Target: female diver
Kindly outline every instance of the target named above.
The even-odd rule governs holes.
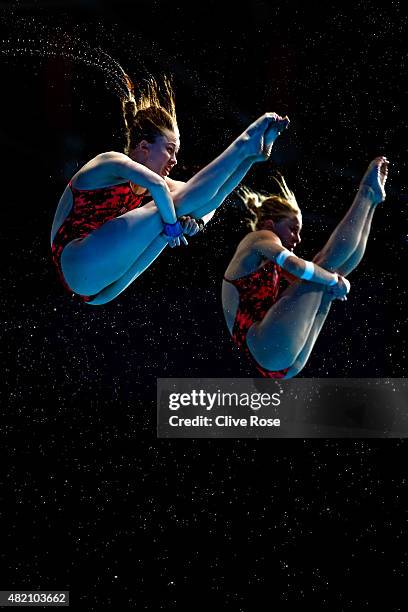
[[[293,194],[288,188],[283,178],[277,181],[282,191],[281,195],[262,196],[246,188],[241,188],[240,195],[257,219],[252,226],[253,231],[246,235],[240,243],[225,273],[222,290],[222,302],[227,325],[235,344],[242,348],[262,376],[273,378],[291,378],[300,372],[307,361],[334,299],[345,300],[350,288],[349,282],[344,278],[358,265],[364,254],[374,212],[377,205],[385,199],[384,188],[388,171],[388,160],[384,157],[378,157],[371,162],[361,182],[352,206],[332,234],[327,243],[311,262],[299,258],[292,252],[299,243],[302,226],[301,212]],[[280,277],[285,277],[291,284],[281,292]]]
[[[183,234],[192,235],[210,219],[214,211],[240,182],[254,162],[268,158],[274,141],[280,132],[287,127],[289,120],[274,113],[267,113],[258,119],[217,158],[185,183],[171,180],[168,175],[177,162],[176,158],[180,145],[173,92],[170,82],[165,78],[163,92],[152,79],[136,104],[131,81],[126,77],[129,94],[122,104],[127,133],[127,145],[124,153],[112,151],[100,154],[88,162],[73,176],[62,195],[54,219],[51,234],[53,259],[65,288],[88,304],[99,305],[114,299],[153,262],[166,246],[174,247],[187,242]]]

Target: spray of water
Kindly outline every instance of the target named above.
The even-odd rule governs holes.
[[[17,37],[0,40],[0,57],[26,57],[63,58],[89,66],[102,72],[107,86],[123,100],[134,100],[133,84],[118,62],[100,48],[92,48],[83,41],[79,40],[73,41],[65,32],[60,32],[58,39],[46,37],[31,38],[23,37]]]

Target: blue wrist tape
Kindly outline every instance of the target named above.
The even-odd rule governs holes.
[[[279,266],[282,266],[285,261],[289,256],[293,255],[294,254],[289,251],[290,250],[284,249],[276,256],[275,261]]]
[[[164,232],[166,236],[171,237],[179,237],[183,232],[182,226],[181,225],[179,221],[177,220],[176,222],[172,224],[164,223]]]
[[[336,273],[334,273],[334,277],[336,277],[330,281],[329,286],[333,286],[337,284],[339,280],[338,274]]]
[[[305,265],[305,269],[302,274],[300,278],[304,280],[310,280],[314,275],[314,265],[313,263],[308,261],[304,261]]]

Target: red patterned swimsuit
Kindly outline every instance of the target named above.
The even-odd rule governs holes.
[[[238,347],[242,348],[249,359],[263,377],[280,379],[285,376],[289,368],[279,371],[271,371],[264,368],[258,364],[250,352],[246,342],[246,336],[250,327],[256,322],[261,321],[267,312],[277,300],[279,296],[280,286],[280,281],[283,274],[282,268],[269,260],[265,265],[248,275],[234,280],[231,280],[224,277],[225,281],[233,285],[238,289],[239,295],[239,302],[232,332],[232,339]]]
[[[69,185],[73,195],[73,204],[72,209],[55,235],[52,245],[52,258],[56,267],[60,280],[69,293],[78,297],[85,302],[91,301],[95,296],[86,296],[74,293],[67,283],[62,272],[60,259],[63,250],[72,240],[85,237],[108,221],[136,208],[142,203],[143,195],[138,196],[133,193],[130,182],[122,183],[108,187],[91,190],[80,190],[72,186],[71,181]]]

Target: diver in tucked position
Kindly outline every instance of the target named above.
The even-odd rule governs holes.
[[[377,205],[385,199],[385,186],[389,161],[384,157],[378,157],[372,161],[362,179],[354,202],[321,251],[309,262],[294,255],[294,250],[299,243],[303,217],[294,195],[288,188],[283,178],[277,181],[281,190],[281,195],[262,196],[246,188],[241,188],[240,195],[255,218],[251,231],[240,243],[225,273],[222,290],[222,302],[227,325],[235,344],[241,347],[261,375],[272,378],[290,378],[298,374],[306,364],[334,299],[345,300],[351,286],[345,277],[358,265],[364,254],[374,212]],[[291,284],[281,292],[280,279],[283,275]]]

